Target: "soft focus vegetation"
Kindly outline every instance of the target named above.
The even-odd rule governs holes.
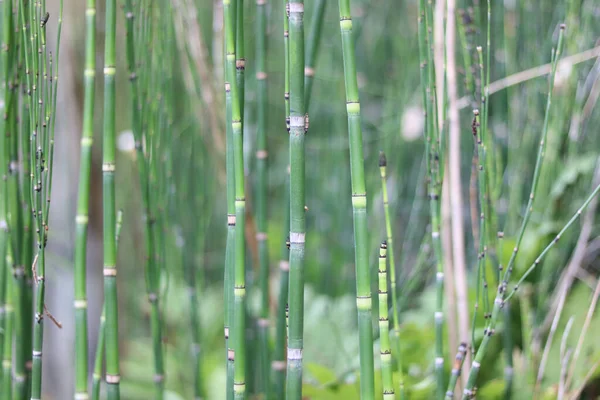
[[[1,0],[0,176],[0,399],[126,399],[450,399],[596,399],[600,394],[600,318],[595,308],[600,292],[600,231],[597,194],[600,190],[600,5],[597,0],[526,1],[472,0],[340,1],[234,0]]]

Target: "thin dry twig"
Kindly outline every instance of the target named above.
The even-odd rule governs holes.
[[[44,305],[44,312],[47,317],[60,329],[62,329],[62,323],[59,322],[50,312],[45,304]]]

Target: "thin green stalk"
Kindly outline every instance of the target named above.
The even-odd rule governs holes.
[[[297,2],[290,2],[287,8],[289,19],[289,76],[290,120],[289,143],[290,175],[290,228],[289,287],[289,327],[287,361],[287,387],[286,392],[288,400],[298,400],[302,399],[303,341],[304,315],[304,272],[306,221],[305,216],[305,147],[306,123],[305,111],[304,62],[305,55],[304,40],[304,4],[301,0]]]
[[[78,197],[77,214],[75,219],[76,227],[75,263],[74,271],[75,293],[74,303],[76,326],[75,355],[75,370],[76,378],[74,399],[80,399],[88,394],[88,346],[86,272],[87,238],[87,230],[89,215],[89,205],[91,162],[91,153],[93,141],[95,84],[95,66],[96,48],[95,44],[96,26],[96,11],[95,0],[88,0],[86,11],[86,56],[84,74],[84,100],[83,129],[81,141],[80,176],[80,181]]]
[[[391,400],[395,399],[395,394],[392,376],[393,375],[392,366],[392,353],[389,334],[388,301],[387,280],[387,245],[385,240],[380,246],[378,276],[379,318],[380,342],[380,354],[382,374],[382,378],[383,400]]]
[[[116,248],[114,239],[116,230],[115,189],[115,155],[116,151],[115,128],[115,112],[116,38],[116,0],[106,0],[106,7],[104,87],[104,122],[103,145],[103,196],[104,268],[103,272],[104,278],[105,306],[106,315],[105,336],[107,399],[112,400],[118,400],[120,396],[120,386],[118,318]]]
[[[286,367],[286,354],[287,330],[288,326],[287,315],[289,287],[289,248],[288,244],[289,240],[290,222],[289,202],[290,198],[289,175],[289,163],[286,173],[284,192],[284,223],[283,227],[284,237],[288,237],[282,247],[282,256],[279,262],[279,267],[280,271],[278,305],[276,317],[276,330],[275,345],[272,364],[274,387],[274,397],[281,400],[285,395]],[[283,0],[284,66],[284,97],[285,119],[286,130],[289,134],[290,129],[289,78],[289,19],[287,11],[288,7],[288,0]]]
[[[356,282],[356,289],[359,332],[360,360],[360,384],[361,400],[374,399],[374,373],[371,288],[370,275],[368,259],[368,235],[367,202],[364,167],[363,145],[359,97],[357,79],[354,42],[352,34],[352,21],[350,5],[350,0],[339,0],[340,21],[346,93],[346,107],[347,111],[350,149],[350,161],[354,231]]]
[[[493,309],[486,328],[484,332],[484,337],[480,346],[475,355],[463,395],[463,400],[471,399],[474,394],[474,389],[483,358],[486,352],[489,341],[495,330],[496,324],[502,308],[504,304],[510,297],[506,297],[507,286],[510,279],[516,257],[526,228],[533,210],[533,205],[541,168],[543,161],[544,151],[548,130],[548,125],[557,66],[563,47],[565,25],[563,23],[560,28],[560,32],[556,50],[552,55],[552,70],[550,75],[548,96],[547,100],[545,117],[540,142],[529,199],[525,213],[517,238],[514,248],[501,281],[498,286],[496,297],[495,297]],[[541,254],[536,260],[530,271],[538,264],[548,248]],[[566,230],[574,220],[573,218],[562,230]],[[514,287],[518,288],[518,284]]]
[[[434,313],[435,329],[435,368],[437,391],[437,398],[441,399],[444,395],[444,380],[443,325],[444,319],[443,310],[444,290],[443,286],[444,280],[443,257],[440,234],[440,209],[439,205],[441,176],[440,167],[444,163],[439,159],[441,155],[439,148],[439,138],[437,131],[436,101],[431,99],[435,96],[435,78],[433,74],[433,58],[428,44],[431,40],[428,31],[428,21],[432,20],[425,6],[425,0],[419,0],[418,30],[419,42],[419,52],[421,64],[421,81],[424,109],[426,113],[426,161],[428,172],[428,185],[430,204],[432,246],[434,250],[436,262],[436,309]]]
[[[99,328],[98,341],[95,355],[93,375],[92,394],[92,400],[100,400],[100,390],[102,378],[102,369],[104,361],[105,343],[106,316],[105,313],[105,304],[103,304]],[[115,233],[115,246],[118,251],[119,240],[122,226],[122,210],[119,210],[117,214]],[[86,392],[81,398],[87,396]]]
[[[266,400],[271,400],[269,330],[269,265],[267,239],[267,160],[268,155],[267,144],[267,76],[266,67],[267,41],[267,19],[266,0],[258,0],[256,4],[256,69],[257,91],[257,133],[256,138],[257,142],[256,155],[256,207],[258,252],[259,266],[259,280],[261,297],[260,314],[258,321],[258,330],[260,373],[260,390]]]
[[[142,106],[149,104],[142,99],[139,94],[140,86],[146,89],[145,80],[140,84],[139,74],[146,79],[148,74],[138,71],[136,52],[136,45],[149,38],[144,35],[136,42],[134,22],[135,11],[132,4],[132,0],[125,0],[123,9],[126,17],[126,45],[127,65],[129,74],[132,116],[132,129],[135,141],[136,157],[143,208],[145,250],[146,286],[147,295],[151,310],[151,323],[154,363],[154,379],[157,399],[164,395],[164,366],[162,350],[161,325],[160,321],[157,270],[157,263],[159,262],[154,253],[158,248],[153,230],[159,226],[157,215],[153,212],[150,191],[150,175],[151,167],[148,162],[149,155],[144,150],[143,143],[145,139],[143,135],[148,131],[142,127],[142,118],[148,115],[148,108]],[[147,57],[144,67],[149,69],[152,65],[151,57]],[[150,137],[146,142],[149,154],[151,146]]]
[[[456,355],[454,364],[451,371],[451,374],[447,390],[445,396],[446,400],[454,400],[454,393],[458,379],[460,376],[462,368],[465,358],[467,350],[467,346],[464,342],[459,345],[458,351]]]
[[[6,256],[4,261],[5,280],[4,278],[5,288],[4,321],[3,341],[2,376],[2,384],[1,393],[3,399],[11,399],[12,395],[12,374],[13,360],[12,356],[13,340],[14,311],[13,304],[14,295],[13,290],[13,266],[14,261],[11,252],[10,246],[7,246]]]
[[[245,330],[246,320],[245,253],[245,198],[243,152],[242,121],[240,92],[236,78],[236,41],[234,23],[236,17],[235,10],[230,0],[223,0],[226,37],[226,86],[231,92],[231,120],[233,144],[235,188],[235,218],[234,283],[234,297],[233,324],[230,328],[230,335],[233,341],[233,351],[230,357],[234,360],[234,399],[246,399],[246,376],[245,365],[246,361]],[[240,25],[237,29],[243,29]]]
[[[226,346],[227,378],[226,392],[228,400],[234,399],[234,356],[232,335],[234,323],[234,292],[233,288],[235,268],[235,261],[234,257],[236,224],[235,211],[235,184],[234,155],[232,121],[232,102],[230,84],[226,83],[225,87],[226,111],[226,164],[227,186],[227,236],[224,275],[225,307],[225,321],[224,333]]]
[[[392,317],[393,323],[392,336],[394,337],[396,356],[400,378],[400,399],[405,398],[404,387],[404,383],[400,350],[400,334],[399,313],[397,303],[397,290],[395,264],[392,228],[389,207],[386,172],[387,168],[387,161],[384,152],[380,152],[379,162],[382,190],[383,204],[385,219],[389,265],[390,265],[390,283],[392,299]]]
[[[304,72],[305,80],[305,109],[308,113],[315,73],[315,66],[320,45],[322,38],[321,34],[327,0],[318,0],[316,4],[314,13],[311,20],[310,25],[309,34],[306,45],[306,55]]]

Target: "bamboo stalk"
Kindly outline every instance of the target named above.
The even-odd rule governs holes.
[[[103,255],[104,263],[103,267],[106,317],[105,334],[107,399],[111,400],[118,400],[120,396],[119,344],[118,325],[117,274],[115,236],[116,223],[115,202],[115,154],[116,150],[115,131],[115,108],[116,42],[116,0],[106,0],[106,7],[104,87],[104,122],[103,145],[103,200],[104,250]]]
[[[84,99],[83,130],[81,140],[81,149],[78,202],[75,221],[76,225],[75,262],[74,272],[75,290],[74,306],[76,323],[75,360],[75,370],[76,378],[74,399],[80,399],[87,395],[88,383],[88,347],[86,271],[87,239],[87,229],[89,217],[89,205],[91,161],[94,125],[95,69],[96,48],[95,44],[96,28],[96,11],[95,0],[88,0],[86,10],[86,51],[84,75]]]
[[[306,226],[305,213],[305,137],[306,131],[304,69],[305,50],[304,45],[304,2],[302,0],[295,2],[290,2],[287,8],[289,19],[289,77],[290,121],[289,125],[290,193],[290,245],[289,268],[289,327],[287,361],[287,400],[300,400],[302,396],[304,308],[304,275]]]
[[[380,360],[381,358],[383,400],[395,400],[395,394],[392,376],[393,375],[392,366],[392,352],[389,335],[388,301],[387,280],[387,245],[385,240],[381,245],[379,253],[378,284],[379,312],[380,348]]]
[[[235,226],[234,277],[233,288],[234,296],[233,325],[230,329],[230,335],[233,341],[233,351],[229,357],[233,359],[234,365],[234,372],[233,387],[235,399],[246,399],[246,376],[245,365],[246,361],[245,330],[246,320],[245,245],[244,233],[245,229],[245,200],[243,150],[241,98],[236,73],[237,68],[236,53],[236,41],[234,21],[236,17],[235,6],[230,0],[223,0],[226,35],[226,84],[231,92],[231,120],[233,144],[235,187]]]
[[[398,363],[398,369],[400,377],[400,391],[399,395],[400,399],[404,399],[405,395],[404,388],[404,382],[402,368],[402,363],[400,349],[400,334],[399,313],[397,303],[397,289],[395,265],[392,227],[389,206],[387,186],[387,162],[385,154],[381,150],[379,159],[379,163],[382,188],[383,205],[385,218],[386,233],[387,239],[386,243],[390,269],[390,283],[392,299],[392,313],[393,326],[392,333],[395,343],[396,359]]]
[[[290,214],[289,210],[290,198],[290,184],[289,175],[290,167],[288,163],[285,180],[284,191],[284,229],[286,240],[282,247],[282,255],[278,265],[280,271],[278,305],[276,317],[276,329],[275,346],[272,365],[274,385],[274,395],[276,399],[284,398],[285,394],[286,368],[287,364],[286,359],[286,347],[288,332],[287,333],[288,324],[287,317],[289,286],[289,248]],[[283,9],[284,73],[284,93],[285,125],[288,135],[290,130],[289,75],[289,19],[287,11],[288,7],[288,0],[283,0]]]
[[[271,399],[270,365],[269,330],[269,265],[267,239],[267,168],[268,164],[267,133],[267,76],[266,67],[267,41],[267,19],[266,0],[256,0],[256,69],[257,91],[257,112],[256,183],[256,209],[257,229],[256,238],[258,242],[259,279],[261,299],[260,304],[260,312],[258,322],[258,335],[260,371],[259,375],[261,384],[259,388],[266,400]]]
[[[340,24],[344,65],[344,72],[346,92],[346,107],[348,119],[348,129],[350,148],[350,160],[355,251],[356,287],[356,295],[359,330],[360,362],[360,385],[361,399],[366,400],[374,398],[374,374],[371,289],[370,275],[368,259],[368,235],[367,202],[364,168],[363,143],[361,125],[360,107],[356,68],[354,41],[352,35],[352,20],[350,6],[350,0],[339,0]]]

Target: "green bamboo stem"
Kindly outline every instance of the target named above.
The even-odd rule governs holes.
[[[287,361],[287,383],[286,394],[288,400],[301,400],[302,394],[304,306],[304,274],[306,225],[305,214],[305,137],[307,128],[305,112],[304,61],[305,56],[304,39],[304,4],[302,0],[297,2],[290,2],[287,8],[289,20],[289,73],[290,125],[289,138],[290,180],[290,235],[289,278],[289,327]]]
[[[233,288],[235,268],[234,258],[236,225],[235,210],[235,179],[233,143],[232,116],[232,103],[230,85],[226,83],[226,91],[225,95],[226,103],[226,164],[227,186],[227,236],[224,275],[225,307],[225,322],[224,333],[226,346],[227,378],[226,392],[228,400],[234,399],[234,356],[232,335],[234,323],[234,292]]]
[[[465,358],[467,350],[467,345],[463,341],[459,346],[451,372],[450,378],[447,390],[445,395],[445,399],[450,400],[454,400],[454,393],[458,379],[460,376],[462,368]]]
[[[359,98],[355,57],[354,41],[352,35],[352,22],[350,6],[350,0],[339,0],[340,21],[346,93],[346,106],[348,118],[348,128],[350,148],[350,160],[354,230],[356,282],[357,309],[358,313],[360,358],[360,391],[362,400],[374,399],[374,373],[371,288],[368,258],[368,235],[367,202],[364,168],[363,146]]]
[[[387,239],[386,243],[390,269],[390,282],[392,301],[392,317],[393,323],[392,334],[394,338],[396,357],[398,364],[398,369],[400,377],[400,391],[399,396],[401,400],[405,397],[404,388],[404,383],[400,350],[400,334],[399,313],[397,303],[397,289],[395,265],[393,239],[387,187],[387,162],[385,154],[381,150],[379,159],[379,163],[382,188],[383,205],[385,218],[386,233]]]
[[[104,361],[105,345],[105,337],[106,321],[105,304],[103,304],[99,328],[98,341],[95,355],[92,385],[92,400],[100,400],[100,392],[102,377],[102,369]],[[119,240],[122,226],[122,210],[119,210],[116,217],[115,240],[115,246],[118,251]],[[82,398],[85,398],[86,394],[82,394]]]
[[[315,73],[315,67],[322,37],[321,33],[322,29],[326,5],[327,4],[326,0],[318,0],[315,7],[315,10],[310,23],[309,35],[306,44],[306,55],[304,72],[305,80],[305,109],[308,113]]]
[[[103,145],[103,214],[104,250],[103,255],[104,263],[103,267],[106,317],[105,334],[106,369],[107,400],[118,400],[120,396],[120,385],[118,319],[116,248],[114,239],[116,227],[115,192],[115,155],[116,151],[115,128],[115,115],[116,35],[116,0],[106,0],[106,7],[104,87],[104,122]]]
[[[256,237],[258,244],[259,280],[261,301],[260,302],[260,316],[258,320],[258,334],[260,365],[260,390],[266,400],[271,400],[269,330],[269,265],[267,239],[267,160],[268,156],[267,143],[267,76],[266,67],[267,41],[267,19],[266,0],[257,0],[256,5],[256,69],[257,91],[257,112],[256,183],[256,207],[257,229]]]
[[[469,375],[466,386],[463,392],[463,400],[471,399],[474,394],[474,389],[483,358],[487,350],[490,338],[494,333],[496,324],[502,308],[504,304],[510,297],[506,297],[507,286],[510,279],[516,257],[526,228],[533,210],[533,205],[541,168],[543,161],[544,151],[548,130],[548,125],[557,66],[563,47],[565,24],[560,26],[560,32],[557,46],[552,55],[552,70],[550,75],[548,96],[547,100],[545,117],[536,162],[530,194],[527,206],[514,248],[501,281],[498,287],[491,316],[486,327],[484,337],[480,346],[475,355]],[[537,258],[533,266],[528,271],[532,271],[552,244]],[[577,213],[569,222],[561,232],[567,229],[578,215]],[[526,276],[526,272],[522,279]]]
[[[150,179],[151,167],[148,162],[148,154],[144,153],[143,141],[144,143],[142,119],[152,111],[141,105],[147,105],[139,95],[140,86],[146,89],[145,81],[139,84],[139,75],[136,52],[136,44],[148,39],[146,31],[136,42],[134,22],[135,12],[131,0],[125,0],[123,9],[126,17],[126,43],[127,65],[129,74],[132,116],[132,129],[134,136],[138,171],[143,207],[143,214],[145,247],[146,289],[151,311],[151,323],[154,363],[154,377],[156,398],[161,398],[164,394],[164,365],[162,347],[160,312],[159,303],[157,270],[159,261],[153,252],[158,248],[154,231],[161,224],[157,222],[158,217],[154,211],[150,193]],[[149,56],[144,66],[150,69],[151,61]],[[147,74],[142,73],[143,79],[148,79]],[[147,146],[151,147],[150,140],[146,140]],[[148,8],[147,4],[143,6]]]
[[[231,118],[234,160],[235,194],[235,221],[234,280],[234,297],[233,324],[230,328],[230,336],[233,340],[232,353],[228,356],[234,360],[234,399],[246,399],[246,377],[245,365],[246,361],[245,338],[246,297],[245,278],[245,198],[243,152],[242,121],[240,94],[236,77],[237,64],[236,57],[236,45],[234,23],[236,16],[231,0],[224,0],[223,2],[226,37],[226,90],[231,90]]]
[[[87,239],[87,229],[89,217],[89,203],[91,163],[91,153],[93,141],[94,118],[95,78],[95,66],[96,48],[95,44],[96,26],[96,11],[95,0],[88,0],[86,10],[86,52],[84,74],[84,101],[83,128],[81,140],[80,181],[78,197],[77,214],[75,218],[76,228],[75,261],[74,273],[75,289],[75,298],[74,302],[76,326],[75,355],[75,370],[76,378],[74,399],[81,399],[87,395],[88,387],[88,347],[86,271]]]
[[[440,234],[440,209],[439,205],[441,176],[440,167],[444,163],[440,160],[439,141],[437,130],[436,102],[431,98],[435,96],[435,79],[433,75],[433,58],[428,44],[431,40],[428,31],[428,20],[431,21],[431,17],[426,17],[429,13],[425,6],[425,0],[419,0],[419,8],[418,27],[419,53],[421,64],[421,81],[424,109],[426,113],[426,161],[428,172],[428,185],[431,221],[431,235],[436,261],[436,309],[434,313],[435,331],[435,352],[436,356],[434,365],[436,377],[437,393],[438,400],[444,397],[444,381],[443,324],[444,320],[443,309],[444,290],[443,286],[444,280],[443,258]]]
[[[274,387],[274,395],[276,399],[284,398],[285,394],[286,368],[286,356],[287,330],[288,326],[287,315],[289,287],[289,248],[288,244],[289,238],[290,224],[289,199],[290,201],[289,163],[286,173],[284,191],[284,222],[283,227],[284,237],[288,237],[282,247],[282,254],[279,264],[280,271],[278,305],[276,317],[276,330],[275,345],[272,364]],[[289,78],[289,20],[287,11],[288,7],[288,0],[283,0],[283,14],[284,66],[284,97],[285,119],[286,130],[289,134],[290,129]]]
[[[387,245],[385,240],[381,245],[379,253],[378,284],[379,314],[380,348],[380,353],[382,377],[383,400],[391,400],[395,399],[395,394],[392,376],[393,375],[392,366],[392,353],[389,334],[388,301],[387,280]]]
[[[11,399],[12,395],[12,374],[13,360],[12,356],[13,340],[14,313],[13,302],[14,295],[13,290],[13,275],[14,261],[11,252],[10,246],[6,246],[6,256],[4,262],[5,286],[4,295],[5,293],[4,313],[3,346],[2,369],[2,384],[1,393],[3,399]]]
[[[7,101],[9,97],[9,43],[11,31],[10,28],[10,20],[12,12],[9,2],[5,2],[2,12],[3,27],[2,32],[2,49],[1,53],[2,61],[2,70],[3,74],[1,82],[3,107],[2,112],[2,118],[0,118],[0,334],[0,338],[4,339],[6,334],[6,329],[9,324],[6,309],[7,302],[10,295],[6,290],[7,284],[6,280],[9,276],[7,273],[9,267],[6,259],[7,249],[9,246],[9,231],[7,211],[8,190],[7,183],[8,169],[7,171],[9,157],[7,136],[5,133],[8,128],[8,110],[9,106]],[[0,360],[4,360],[4,340],[0,341]],[[0,381],[3,381],[4,367],[0,371]]]

